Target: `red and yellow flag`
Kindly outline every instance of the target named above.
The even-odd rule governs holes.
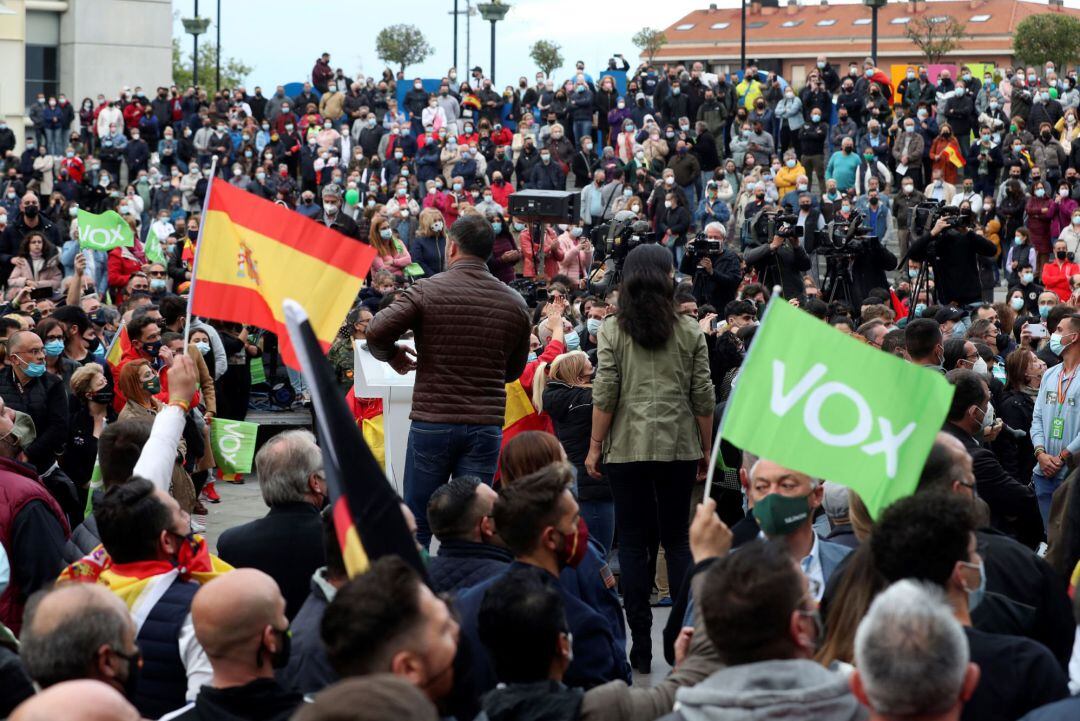
[[[956,148],[950,145],[944,149],[943,154],[953,164],[958,168],[966,166],[966,161],[961,154],[957,152]]]
[[[325,353],[329,348],[368,271],[375,253],[372,247],[357,242],[299,214],[221,182],[211,183],[196,257],[191,299],[193,314],[229,321],[254,325],[277,334],[284,362],[295,369],[299,363],[285,327],[282,302],[290,297],[308,310],[311,325]]]

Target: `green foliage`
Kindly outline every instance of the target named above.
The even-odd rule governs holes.
[[[530,56],[540,69],[546,76],[550,76],[551,72],[563,65],[564,59],[561,53],[561,46],[555,43],[545,40],[538,40],[532,47],[530,51]]]
[[[215,73],[217,57],[217,46],[205,39],[199,46],[199,84],[211,95],[218,90]],[[193,86],[193,66],[190,53],[182,53],[179,38],[172,38],[172,71],[173,83],[181,89]],[[233,88],[243,85],[245,78],[255,69],[234,58],[228,57],[223,59],[221,70],[222,87]]]
[[[1014,34],[1013,43],[1014,54],[1020,63],[1035,65],[1041,65],[1048,61],[1053,61],[1057,67],[1062,69],[1077,62],[1080,57],[1080,20],[1069,15],[1056,13],[1043,13],[1030,16],[1019,23]]]
[[[912,43],[918,47],[926,59],[926,64],[935,64],[955,50],[966,35],[966,25],[951,16],[938,16],[920,15],[911,20],[905,27],[905,33]]]
[[[648,63],[652,63],[654,56],[667,41],[666,35],[662,31],[644,27],[633,36],[632,43],[646,54]]]
[[[376,40],[376,47],[377,57],[384,62],[397,65],[402,73],[410,65],[414,65],[422,62],[434,53],[434,49],[429,45],[420,29],[413,25],[403,24],[395,24],[382,29],[378,34]]]

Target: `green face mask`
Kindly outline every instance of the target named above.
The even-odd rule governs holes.
[[[809,496],[789,497],[774,493],[756,502],[753,508],[753,514],[761,530],[769,537],[789,535],[806,522],[810,516]]]
[[[152,395],[158,394],[161,390],[161,383],[159,377],[155,377],[142,383],[142,388]]]

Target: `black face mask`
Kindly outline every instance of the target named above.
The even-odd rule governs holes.
[[[137,648],[133,654],[125,654],[114,650],[113,653],[126,661],[127,669],[127,675],[122,681],[124,697],[131,701],[135,699],[141,673],[142,657],[140,652]]]
[[[1065,260],[1067,256],[1068,255],[1066,251],[1057,251],[1055,254],[1058,260]]]
[[[110,390],[104,389],[91,394],[91,395],[89,400],[103,405],[108,406],[112,404],[114,397],[114,392]]]
[[[286,628],[284,631],[276,629],[272,632],[280,639],[279,650],[269,654],[269,658],[272,668],[279,670],[286,667],[288,663],[291,651],[291,628]],[[263,648],[261,645],[257,652],[256,665],[261,667],[262,661]]]
[[[34,205],[26,207],[23,212],[26,217],[30,219],[36,218],[38,216],[39,210],[38,206]]]
[[[194,241],[197,240],[198,234],[198,230],[187,230],[187,236],[189,239]]]

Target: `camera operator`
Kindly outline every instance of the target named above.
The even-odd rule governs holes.
[[[875,234],[870,236],[867,241],[866,251],[855,256],[850,267],[852,282],[851,294],[855,309],[861,307],[864,300],[873,288],[889,288],[889,282],[885,272],[894,270],[897,266],[897,257],[887,249],[879,237]]]
[[[998,250],[993,243],[973,230],[974,218],[969,214],[962,214],[957,211],[949,214],[939,214],[929,231],[919,235],[912,244],[909,254],[910,258],[919,261],[929,260],[933,269],[939,304],[955,303],[962,305],[981,302],[982,296],[977,255],[993,257]]]
[[[703,237],[699,236],[690,242],[679,269],[682,274],[692,277],[693,294],[699,305],[710,305],[720,310],[736,297],[739,284],[742,280],[741,263],[738,253],[726,245],[726,229],[722,223],[713,221],[705,226]],[[718,246],[720,252],[708,252],[702,249],[708,246],[710,251]]]
[[[768,288],[778,284],[782,287],[782,296],[789,299],[798,297],[804,290],[802,274],[810,269],[811,261],[798,236],[798,228],[792,233],[785,229],[780,232],[789,233],[792,237],[784,237],[778,233],[767,243],[760,242],[746,251],[745,258],[748,267],[753,267],[757,273],[759,281]]]

